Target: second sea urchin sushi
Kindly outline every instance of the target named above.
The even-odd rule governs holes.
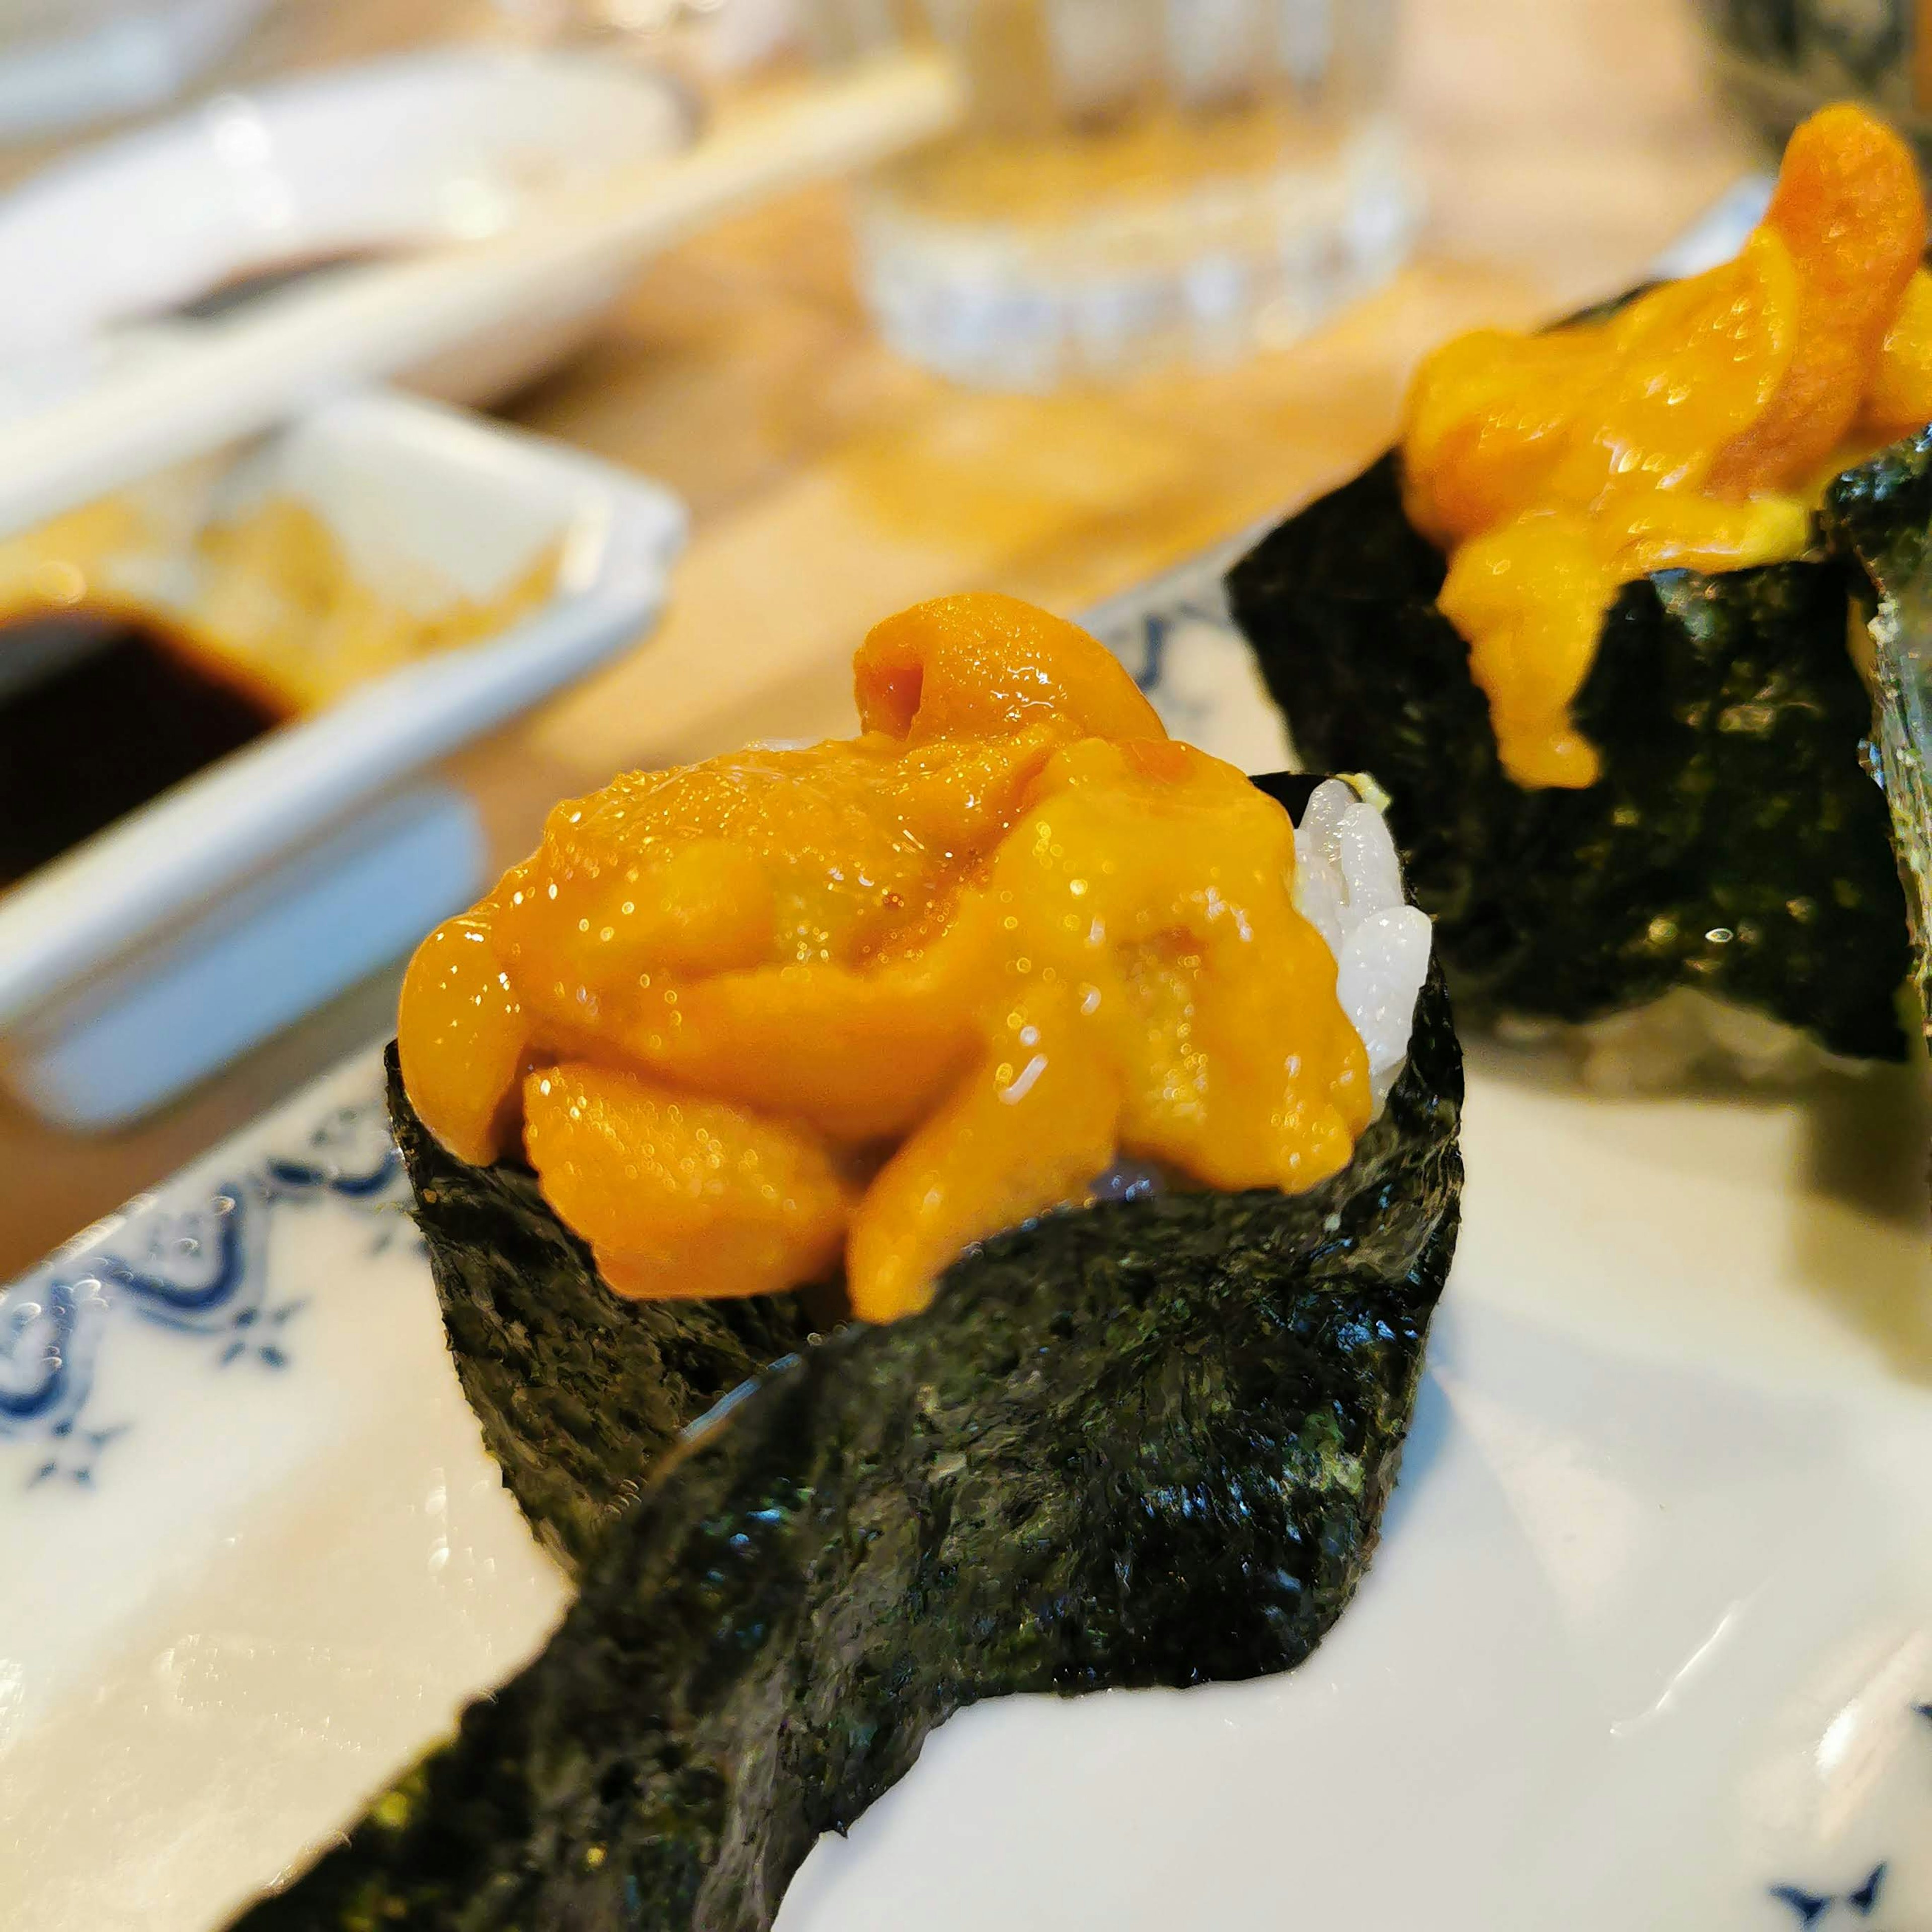
[[[1380,816],[1340,784],[1291,781],[1271,795],[1165,735],[1118,667],[1081,632],[1002,600],[965,599],[912,613],[877,632],[859,661],[862,738],[804,753],[751,752],[560,809],[538,853],[474,916],[426,948],[404,1004],[398,1114],[460,1367],[519,1498],[583,1573],[583,1596],[550,1646],[254,1926],[579,1926],[762,1932],[818,1834],[850,1825],[952,1709],[993,1696],[1246,1678],[1298,1664],[1344,1608],[1375,1546],[1457,1226],[1460,1054]],[[648,908],[650,952],[603,973],[604,904]],[[676,1425],[760,1347],[800,1345],[676,1440]],[[754,858],[722,904],[687,855],[722,839]],[[605,1380],[638,1397],[635,1437],[580,1410]],[[864,1320],[792,1298],[829,1274]],[[604,1316],[574,1345],[571,1313],[602,1296]],[[569,1389],[514,1400],[515,1369]],[[556,1149],[590,1132],[589,1152],[563,1181]],[[539,916],[500,916],[519,891]]]
[[[1796,1064],[1800,1036],[1836,1056],[1896,1060],[1904,1051],[1896,998],[1909,965],[1906,914],[1883,801],[1867,768],[1872,703],[1846,643],[1869,586],[1841,520],[1819,513],[1833,476],[1876,518],[1914,514],[1910,493],[1862,490],[1860,464],[1932,416],[1932,278],[1920,266],[1927,221],[1916,170],[1905,145],[1860,109],[1820,115],[1795,137],[1767,218],[1734,261],[1539,336],[1487,330],[1447,344],[1418,374],[1399,449],[1274,532],[1231,574],[1230,598],[1305,759],[1372,773],[1385,788],[1411,881],[1460,994],[1509,1018],[1579,1024],[1610,1058],[1637,1009],[1716,1043],[1748,1070]]]

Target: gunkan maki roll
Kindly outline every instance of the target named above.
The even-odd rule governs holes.
[[[1010,599],[967,597],[920,608],[878,627],[857,657],[860,737],[626,778],[553,814],[538,852],[418,954],[402,1001],[393,1100],[458,1369],[519,1500],[581,1580],[581,1597],[543,1654],[391,1790],[308,1875],[246,1916],[250,1928],[680,1928],[763,1932],[818,1836],[848,1828],[952,1711],[991,1696],[1244,1678],[1299,1664],[1344,1609],[1375,1547],[1458,1226],[1461,1063],[1424,917],[1408,904],[1381,813],[1340,781],[1258,781],[1170,740],[1119,664],[1085,633]]]
[[[1230,601],[1306,761],[1372,774],[1390,796],[1390,820],[1458,996],[1518,1032],[1576,1028],[1599,1077],[1664,1079],[1712,1059],[1760,1075],[1802,1070],[1820,1058],[1901,1058],[1898,994],[1909,966],[1906,916],[1882,798],[1870,774],[1870,698],[1855,659],[1870,588],[1860,548],[1900,532],[1924,542],[1920,495],[1882,485],[1911,463],[1888,446],[1932,420],[1932,278],[1922,266],[1927,216],[1913,158],[1898,137],[1862,109],[1840,106],[1816,116],[1793,136],[1767,216],[1733,261],[1536,335],[1484,330],[1427,358],[1412,385],[1400,447],[1353,482],[1276,529],[1230,574]],[[1862,505],[1857,538],[1828,495]]]

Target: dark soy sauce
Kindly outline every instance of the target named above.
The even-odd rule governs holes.
[[[160,628],[116,614],[83,610],[0,620],[0,889],[5,888],[180,782],[262,735],[282,719],[270,704],[204,667]]]

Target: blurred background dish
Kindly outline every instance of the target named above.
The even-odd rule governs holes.
[[[260,265],[274,287],[254,302],[233,301],[232,283],[215,283],[220,313],[175,330],[80,338],[77,358],[68,346],[26,356],[15,382],[16,412],[0,417],[0,530],[11,531],[80,505],[134,478],[269,428],[351,383],[435,370],[448,387],[453,356],[469,388],[491,388],[525,377],[656,251],[682,235],[800,182],[862,166],[944,128],[956,117],[960,90],[941,63],[910,56],[869,63],[815,87],[794,88],[746,112],[718,117],[704,140],[678,154],[592,170],[576,183],[520,200],[514,220],[493,226],[484,208],[477,236],[397,256],[377,254],[348,264],[324,251],[338,272],[301,274],[301,252]],[[358,138],[352,114],[336,128],[338,146]],[[128,218],[117,210],[110,230],[117,234]]]
[[[161,105],[234,44],[270,3],[270,0],[7,0],[0,8],[0,140],[16,140]]]
[[[566,196],[686,145],[696,133],[695,104],[665,76],[592,54],[499,52],[476,48],[412,52],[213,99],[191,114],[94,148],[33,178],[0,204],[0,282],[35,293],[0,314],[0,417],[37,408],[130,361],[164,357],[182,326],[233,313],[252,296],[286,295],[297,278],[502,232],[548,197]],[[487,402],[522,384],[580,345],[622,282],[607,277],[560,314],[479,328],[409,374],[418,388],[452,400]]]
[[[443,788],[409,790],[412,775],[638,639],[656,615],[685,520],[668,492],[592,460],[404,398],[348,398],[254,448],[154,479],[22,546],[14,595],[39,595],[38,631],[1,632],[1,718],[32,708],[16,749],[40,752],[17,800],[26,876],[0,884],[0,1026],[6,1084],[36,1112],[70,1128],[98,1129],[134,1119],[393,956],[472,895],[483,873],[483,842],[473,806]],[[100,825],[76,818],[100,781],[158,762],[164,792]],[[113,621],[91,628],[48,621],[93,608]],[[194,737],[226,692],[214,736]]]

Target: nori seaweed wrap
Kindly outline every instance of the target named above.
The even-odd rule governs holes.
[[[1408,521],[1394,453],[1276,530],[1229,573],[1229,600],[1303,760],[1318,768],[1369,772],[1384,789],[1411,890],[1435,921],[1438,949],[1460,998],[1508,1012],[1586,1022],[1689,986],[1804,1030],[1834,1054],[1896,1060],[1905,1051],[1896,998],[1910,967],[1906,918],[1883,798],[1866,767],[1872,704],[1846,647],[1848,620],[1864,575],[1835,520],[1820,553],[1798,562],[1712,575],[1664,571],[1618,592],[1572,715],[1602,753],[1602,780],[1582,790],[1520,788],[1502,768],[1486,699],[1471,678],[1468,645],[1436,606],[1445,560]],[[1882,500],[1860,489],[1858,472],[1841,484],[1896,534],[1924,528],[1900,492]]]
[[[392,1124],[414,1186],[416,1220],[424,1238],[454,1362],[490,1452],[540,1540],[570,1570],[580,1572],[614,1519],[632,1502],[688,1426],[761,1371],[818,1338],[800,1298],[793,1294],[676,1302],[622,1299],[602,1282],[588,1246],[556,1216],[526,1165],[509,1161],[475,1168],[454,1158],[425,1128],[407,1096],[393,1043],[388,1052]]]
[[[1413,1015],[1406,1061],[1346,1169],[1306,1192],[1144,1191],[1051,1214],[986,1241],[952,1264],[925,1313],[819,1334],[795,1298],[622,1306],[517,1163],[467,1169],[424,1130],[399,1080],[392,1097],[458,1364],[508,1480],[550,1544],[581,1567],[582,1596],[536,1664],[464,1714],[458,1738],[404,1777],[308,1876],[238,1922],[250,1928],[616,1927],[763,1932],[820,1834],[844,1830],[912,1766],[928,1733],[956,1709],[994,1696],[1244,1679],[1298,1665],[1345,1608],[1370,1558],[1414,1402],[1428,1326],[1452,1258],[1460,1214],[1461,1060],[1440,974],[1432,968]],[[760,1351],[791,1350],[687,1426]],[[1298,813],[1316,781],[1262,781]]]
[[[1824,515],[1837,542],[1858,558],[1869,580],[1870,613],[1861,598],[1854,614],[1868,619],[1877,703],[1877,748],[1901,875],[1909,886],[1917,989],[1923,1023],[1932,1026],[1932,598],[1928,598],[1928,574],[1932,560],[1932,430],[1896,445],[1879,459],[1842,476],[1827,494]]]

